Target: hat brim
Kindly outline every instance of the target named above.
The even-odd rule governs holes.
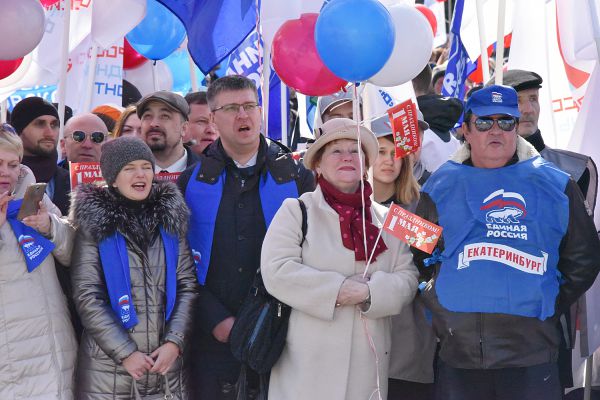
[[[488,116],[501,114],[502,115],[507,115],[512,116],[517,118],[521,116],[520,112],[519,112],[518,108],[514,107],[496,106],[477,106],[469,109],[474,114],[478,116]]]
[[[356,126],[345,127],[333,132],[329,132],[321,136],[308,148],[304,157],[304,165],[311,170],[316,170],[315,161],[316,163],[315,157],[319,150],[328,144],[336,140],[346,139],[351,140],[358,140],[357,135]],[[361,145],[371,165],[373,164],[378,155],[379,144],[374,133],[364,126],[360,126],[360,137]]]
[[[166,100],[159,97],[150,97],[145,99],[140,103],[136,106],[136,112],[137,116],[141,119],[144,112],[149,103],[154,102],[158,102],[163,104],[167,106],[171,110],[180,114],[188,121],[188,115],[185,115],[181,110],[174,106]]]

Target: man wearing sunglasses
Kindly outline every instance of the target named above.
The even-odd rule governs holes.
[[[69,169],[69,161],[74,163],[87,162],[99,162],[101,153],[101,145],[105,142],[108,132],[105,124],[97,115],[90,113],[83,113],[71,118],[65,126],[64,137],[61,142],[61,150],[66,157],[62,165],[64,169]]]
[[[423,187],[417,210],[420,216],[443,227],[442,237],[433,256],[413,249],[414,259],[423,277],[430,280],[422,292],[423,300],[433,313],[433,325],[440,342],[438,388],[447,400],[562,399],[557,362],[561,334],[557,321],[575,300],[591,286],[600,268],[600,242],[578,186],[568,175],[540,157],[535,148],[517,134],[520,116],[517,94],[511,87],[492,85],[473,93],[466,103],[463,130],[466,142],[453,157],[432,175]]]

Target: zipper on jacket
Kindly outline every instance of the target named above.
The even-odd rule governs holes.
[[[485,368],[484,358],[483,339],[483,313],[479,313],[479,333],[480,357],[480,361],[482,368]]]

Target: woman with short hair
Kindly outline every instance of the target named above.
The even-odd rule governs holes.
[[[17,219],[24,191],[18,187],[23,149],[21,140],[9,125],[3,124],[0,128],[0,261],[0,349],[4,349],[0,358],[0,399],[73,399],[73,377],[77,348],[77,344],[71,323],[66,300],[56,275],[54,257],[64,265],[69,265],[74,232],[66,220],[60,218],[60,212],[45,194],[40,204],[38,213],[21,220]],[[21,193],[20,199],[14,193]]]

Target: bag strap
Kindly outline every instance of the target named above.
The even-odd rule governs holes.
[[[173,394],[172,394],[169,381],[167,376],[165,373],[164,378],[165,388],[163,396],[163,399],[168,400],[173,400],[174,398]],[[135,380],[134,378],[132,381],[131,395],[132,399],[137,400],[143,400],[144,397],[141,396]]]
[[[301,227],[302,231],[302,239],[300,243],[300,247],[303,244],[306,236],[307,230],[307,211],[305,203],[300,199],[298,199],[302,214],[302,223]]]

